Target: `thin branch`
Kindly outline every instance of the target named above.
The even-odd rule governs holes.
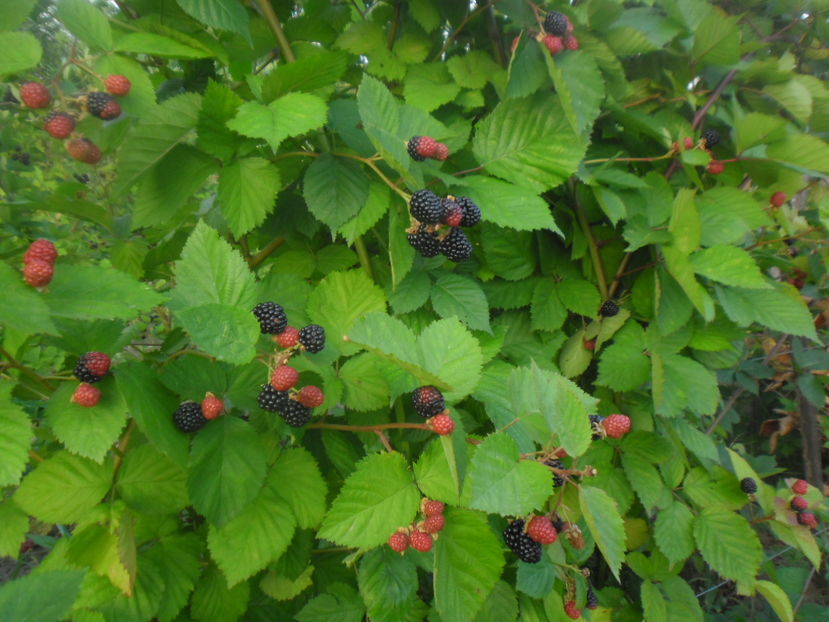
[[[254,256],[248,259],[249,268],[253,269],[257,267],[286,241],[284,237],[278,237],[273,240],[265,247]]]
[[[0,354],[9,361],[9,366],[18,370],[23,374],[39,384],[50,392],[54,390],[54,387],[33,370],[19,362],[16,358],[4,348],[0,346]]]
[[[296,59],[292,50],[289,42],[285,35],[279,20],[269,1],[270,0],[256,0],[258,5],[275,36],[278,42],[283,55],[288,63],[295,62]]]
[[[432,430],[427,424],[411,423],[390,423],[365,426],[338,424],[319,423],[307,425],[305,429],[329,429],[353,432],[375,432],[388,429],[415,429]]]
[[[604,301],[608,299],[608,287],[606,279],[605,272],[597,244],[593,236],[591,228],[583,209],[581,205],[576,203],[575,211],[580,225],[587,240],[588,246],[598,282],[599,289]]]
[[[361,266],[372,281],[374,280],[374,276],[366,246],[361,236],[358,236],[354,241],[354,247],[357,253]]]

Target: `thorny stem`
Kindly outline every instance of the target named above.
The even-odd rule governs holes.
[[[395,451],[390,444],[388,438],[384,432],[379,430],[375,430],[375,432],[388,452],[391,453]]]
[[[580,225],[587,240],[592,262],[596,273],[599,289],[603,300],[608,300],[608,288],[604,269],[598,247],[592,233],[590,225],[585,214],[584,210],[580,204],[576,201],[575,206],[575,211]]]
[[[258,267],[263,261],[282,245],[285,241],[285,237],[278,237],[273,240],[264,248],[254,256],[248,259],[248,264],[251,269]]]
[[[43,462],[44,458],[34,450],[30,449],[28,452],[29,456],[35,460],[39,462]]]
[[[354,241],[354,247],[357,253],[361,265],[369,278],[373,281],[374,279],[373,271],[366,246],[361,236],[357,236]]]

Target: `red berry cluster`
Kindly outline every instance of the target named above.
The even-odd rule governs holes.
[[[434,541],[445,526],[444,503],[439,501],[424,498],[421,502],[421,512],[424,520],[419,521],[408,527],[401,527],[389,537],[388,543],[391,548],[402,555],[409,547],[422,552],[427,552],[431,550]]]
[[[807,494],[809,487],[809,483],[802,479],[798,479],[792,484],[791,489],[794,495],[790,502],[790,507],[795,513],[798,523],[811,529],[816,529],[818,525],[816,516],[813,512],[809,511],[809,502],[803,495]]]
[[[725,163],[715,159],[712,149],[720,142],[720,135],[718,131],[710,129],[702,133],[699,143],[695,143],[693,139],[689,137],[685,137],[681,141],[674,141],[672,144],[672,152],[677,153],[686,150],[701,148],[710,154],[712,158],[705,170],[710,174],[718,175],[724,172],[725,168]]]
[[[472,256],[473,247],[467,236],[460,228],[468,228],[477,225],[481,219],[481,209],[470,197],[448,195],[442,198],[427,188],[413,193],[409,201],[411,219],[410,226],[406,231],[409,244],[424,257],[430,258],[442,254],[448,259],[455,262],[465,261]],[[442,228],[445,224],[449,229]]]
[[[54,274],[54,265],[58,255],[57,251],[53,243],[45,239],[38,239],[31,243],[24,255],[23,259],[24,263],[23,274],[25,282],[34,287],[44,287],[50,283]]]
[[[271,376],[270,383],[272,387],[278,391],[291,391],[290,398],[309,408],[314,408],[322,405],[325,399],[323,391],[318,387],[311,385],[304,386],[298,389],[294,389],[299,380],[299,372],[294,368],[288,365],[283,364],[275,368]]]
[[[86,353],[79,358],[74,370],[74,375],[81,381],[72,396],[71,401],[85,407],[93,407],[99,403],[101,393],[100,389],[92,385],[102,380],[109,372],[111,365],[111,359],[106,353],[94,351]]]
[[[567,50],[574,51],[579,49],[579,43],[577,38],[573,35],[574,27],[569,17],[562,13],[557,11],[551,11],[545,17],[543,24],[543,32],[539,33],[537,38],[549,51],[554,56],[563,51]]]
[[[449,151],[447,146],[431,137],[427,136],[413,136],[407,143],[407,151],[414,161],[423,161],[428,158],[440,161],[445,161],[449,155]]]
[[[99,92],[92,92],[70,101],[80,103],[84,111],[104,120],[116,119],[121,113],[121,106],[112,95],[124,96],[129,93],[132,84],[124,75],[108,75],[103,81],[109,93]],[[71,137],[76,127],[76,117],[63,110],[54,110],[44,120],[44,130],[55,139],[64,140]],[[103,155],[98,146],[88,138],[76,137],[67,142],[67,151],[73,159],[90,164],[97,164]],[[28,82],[20,86],[20,96],[25,106],[31,109],[40,109],[47,108],[52,100],[51,94],[45,86],[38,82]]]

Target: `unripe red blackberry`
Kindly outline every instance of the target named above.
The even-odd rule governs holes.
[[[23,259],[24,263],[28,263],[33,260],[39,260],[52,264],[56,261],[58,254],[56,247],[51,241],[41,238],[31,243],[24,255]]]
[[[408,535],[404,532],[399,531],[394,533],[389,537],[388,544],[394,551],[403,554],[409,547],[410,542]]]
[[[481,219],[481,211],[478,205],[469,197],[458,197],[457,202],[463,210],[464,216],[459,226],[466,227],[471,227],[477,225]]]
[[[462,207],[455,201],[448,198],[442,199],[443,213],[441,218],[441,222],[452,227],[460,226],[463,219],[464,213]]]
[[[108,93],[95,91],[88,94],[86,98],[86,108],[89,113],[94,116],[105,120],[113,118],[120,114],[120,108],[113,96]],[[118,105],[117,114],[111,114],[116,111],[112,106],[112,104]]]
[[[544,31],[551,35],[562,37],[567,33],[568,21],[569,21],[566,15],[557,11],[550,11],[545,17],[543,24]]]
[[[505,529],[503,533],[503,537],[506,544],[514,554],[516,554],[520,560],[526,563],[537,563],[541,561],[542,553],[542,545],[532,539],[529,535],[524,532],[524,519],[514,519]]]
[[[417,413],[425,418],[430,418],[440,413],[446,408],[444,398],[440,390],[430,384],[416,389],[412,392],[412,403]]]
[[[173,415],[174,423],[178,429],[184,432],[194,432],[200,429],[207,421],[202,412],[200,405],[193,401],[187,401],[182,403]]]
[[[467,260],[473,255],[473,247],[467,236],[461,229],[455,228],[440,242],[440,252],[448,259],[456,263]]]
[[[427,136],[415,136],[407,142],[407,151],[412,158],[417,161],[421,161],[434,156],[436,148],[438,144],[436,140]]]
[[[325,398],[323,391],[318,387],[312,385],[308,385],[301,388],[297,396],[297,399],[300,403],[309,408],[313,408],[321,406],[324,402]]]
[[[288,326],[274,338],[278,345],[283,348],[291,348],[299,343],[299,330],[292,326]]]
[[[325,330],[322,326],[315,324],[311,324],[302,328],[299,332],[299,341],[308,353],[317,353],[324,349],[325,343]]]
[[[579,43],[577,37],[570,35],[564,36],[564,43],[565,49],[571,51],[575,51],[579,49]]]
[[[424,520],[422,525],[425,532],[432,534],[442,531],[445,525],[445,516],[441,514],[429,516]]]
[[[44,123],[44,129],[54,138],[62,140],[68,138],[74,130],[76,123],[74,117],[64,112],[52,112],[47,117]]]
[[[103,379],[109,371],[111,364],[111,359],[107,354],[95,351],[96,352],[88,352],[81,356],[76,365],[74,370],[74,374],[81,382],[94,383]]]
[[[441,161],[445,161],[449,156],[449,150],[447,146],[443,143],[437,143],[432,157],[436,160]]]
[[[548,34],[542,38],[542,42],[552,55],[556,55],[564,50],[565,46],[562,37]]]
[[[794,511],[799,512],[806,510],[808,507],[808,501],[804,497],[800,496],[796,496],[791,499],[790,506]]]
[[[24,265],[23,274],[25,282],[31,286],[36,287],[44,287],[50,283],[54,274],[54,268],[53,264],[43,261],[37,259],[33,259]]]
[[[407,235],[408,242],[416,251],[424,257],[429,258],[437,256],[440,252],[440,242],[437,233],[426,231],[424,224],[419,226],[417,233],[412,233]]]
[[[36,82],[28,82],[21,85],[20,90],[21,99],[28,108],[39,109],[47,107],[51,100],[51,96],[48,90],[43,84]]]
[[[285,422],[290,426],[299,428],[304,426],[311,420],[312,416],[311,409],[295,400],[289,398],[281,407],[278,412]]]
[[[118,74],[110,75],[105,79],[105,86],[108,92],[113,95],[124,96],[128,94],[132,86],[130,80],[125,76]]]
[[[441,200],[435,193],[427,189],[416,191],[411,197],[409,203],[411,215],[418,221],[425,224],[439,224],[443,213],[443,208]]]
[[[410,536],[410,546],[416,550],[423,552],[428,552],[431,550],[433,543],[433,539],[431,535],[425,532],[415,529]]]
[[[71,401],[85,407],[93,407],[98,404],[101,394],[101,390],[87,383],[81,383],[77,388],[72,396]]]

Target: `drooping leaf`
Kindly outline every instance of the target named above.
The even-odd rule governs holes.
[[[325,154],[314,161],[305,173],[304,184],[304,196],[313,215],[334,231],[356,215],[365,204],[369,194],[369,179],[358,164],[352,160],[337,157],[330,154]]]
[[[610,496],[602,490],[596,487],[580,486],[579,491],[579,503],[590,531],[612,572],[618,578],[621,565],[624,558],[626,537],[623,522],[619,514],[616,504]]]
[[[219,179],[218,196],[222,210],[234,236],[239,237],[261,224],[274,207],[274,199],[280,185],[279,170],[265,159],[253,157],[239,159],[223,169]]]
[[[227,126],[245,136],[265,139],[275,151],[287,137],[299,136],[320,127],[325,123],[327,112],[326,104],[319,97],[304,93],[289,93],[266,106],[255,102],[249,102],[242,105],[234,118],[227,122]]]
[[[762,548],[755,532],[745,518],[731,511],[718,507],[707,507],[695,518],[693,528],[695,541],[706,562],[717,572],[725,578],[744,583],[751,583],[759,570],[762,559]]]

